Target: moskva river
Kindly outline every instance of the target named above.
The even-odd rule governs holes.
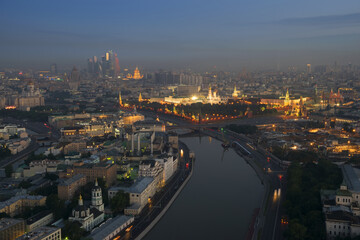
[[[149,240],[157,240],[162,239],[166,240],[213,239],[244,239],[251,221],[254,209],[260,207],[264,188],[253,169],[238,155],[231,149],[224,152],[219,141],[210,137],[205,136],[201,137],[193,137],[180,139],[196,154],[193,175],[189,182],[163,217],[144,239]]]

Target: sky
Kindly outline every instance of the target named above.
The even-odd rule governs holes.
[[[305,63],[318,64],[346,63],[360,64],[360,0],[304,0],[300,1],[282,0],[168,0],[63,0],[59,1],[43,0],[0,0],[0,69],[10,67],[24,67],[48,69],[51,63],[56,63],[60,69],[74,66],[85,67],[87,58],[94,56],[101,57],[108,50],[112,50],[118,54],[121,68],[139,66],[144,69],[185,69],[206,70],[213,69],[239,71],[243,68],[255,69],[285,67],[292,65],[305,67]]]

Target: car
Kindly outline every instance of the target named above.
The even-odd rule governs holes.
[[[286,216],[283,216],[281,219],[281,224],[286,225],[288,224],[288,221]]]

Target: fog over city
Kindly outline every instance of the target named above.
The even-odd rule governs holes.
[[[283,0],[269,1],[232,0],[218,1],[205,0],[189,1],[148,1],[144,0],[134,1],[107,1],[100,4],[96,1],[66,1],[52,2],[40,1],[2,1],[0,11],[1,36],[0,41],[0,67],[25,67],[37,68],[48,67],[49,62],[57,62],[60,68],[70,68],[74,65],[84,66],[84,60],[93,54],[98,56],[110,49],[118,53],[121,66],[134,67],[137,63],[148,69],[180,69],[191,68],[197,70],[211,70],[215,66],[219,69],[236,71],[244,67],[251,69],[285,69],[290,65],[303,65],[310,62],[314,64],[330,64],[336,61],[342,64],[352,63],[357,64],[360,60],[360,1],[350,0],[345,2],[332,0],[307,1],[287,1]]]

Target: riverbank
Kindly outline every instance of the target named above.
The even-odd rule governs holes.
[[[189,156],[190,151],[189,149],[184,143],[180,142],[179,144],[184,151],[184,157],[185,161],[191,160],[191,164],[189,164],[190,171],[186,178],[175,193],[171,198],[170,200],[157,216],[152,221],[135,239],[136,240],[140,240],[146,236],[152,229],[158,223],[168,210],[176,199],[187,184],[191,178],[193,173],[193,167],[194,159]],[[183,169],[179,169],[180,172]]]

